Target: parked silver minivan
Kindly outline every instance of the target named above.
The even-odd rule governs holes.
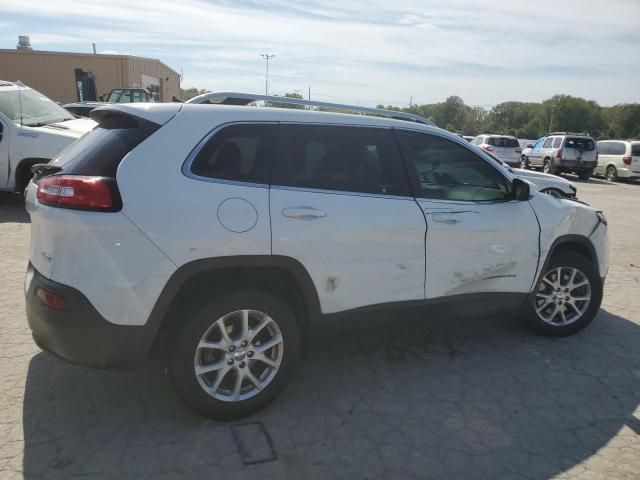
[[[592,174],[598,163],[598,149],[595,141],[588,133],[554,132],[548,134],[537,141],[526,155],[523,163],[525,168],[541,168],[546,173],[557,174],[565,172],[577,174],[581,180],[587,180]]]
[[[604,176],[610,181],[616,181],[620,179],[635,179],[640,178],[640,140],[606,140],[597,142],[599,157],[599,161],[598,165],[594,171],[594,174]]]

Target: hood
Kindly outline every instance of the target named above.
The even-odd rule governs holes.
[[[562,177],[537,171],[514,168],[512,170],[514,175],[525,178],[530,179],[534,182],[538,179],[551,181],[555,183],[560,183],[571,184],[570,181]]]
[[[55,131],[77,138],[92,130],[97,124],[95,121],[87,118],[79,118],[62,122],[49,124],[41,127],[35,127],[38,129],[45,130],[48,132]]]

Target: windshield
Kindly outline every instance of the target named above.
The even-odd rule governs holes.
[[[42,94],[32,89],[0,91],[0,111],[16,124],[27,126],[39,126],[74,119],[73,115]]]

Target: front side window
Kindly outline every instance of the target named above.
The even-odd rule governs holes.
[[[238,124],[228,126],[214,134],[198,152],[191,164],[190,172],[198,176],[233,181],[238,181],[252,183],[268,184],[276,148],[277,126],[273,124]]]
[[[549,137],[545,139],[544,143],[542,148],[550,148],[552,144],[553,140],[553,137]]]
[[[272,184],[277,185],[314,189],[404,196],[409,195],[409,187],[405,172],[390,130],[363,127],[314,125],[283,125],[279,126],[281,131],[281,149],[274,170]]]
[[[496,168],[467,148],[444,138],[424,133],[404,131],[398,131],[398,137],[403,155],[408,160],[409,164],[415,166],[419,184],[419,196],[425,198],[460,201],[486,202],[491,201],[504,201],[510,199],[509,191],[505,177],[499,173]]]

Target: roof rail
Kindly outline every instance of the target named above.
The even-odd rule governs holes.
[[[589,132],[580,132],[582,133],[574,132],[551,132],[546,134],[547,136],[554,135],[581,135],[590,136]]]
[[[433,126],[437,126],[432,122],[421,116],[404,112],[389,110],[333,103],[313,101],[295,98],[232,92],[210,92],[195,97],[185,102],[191,104],[201,104],[246,105],[258,101],[280,103],[329,109],[345,110],[356,113],[382,116],[395,119],[408,121]]]

